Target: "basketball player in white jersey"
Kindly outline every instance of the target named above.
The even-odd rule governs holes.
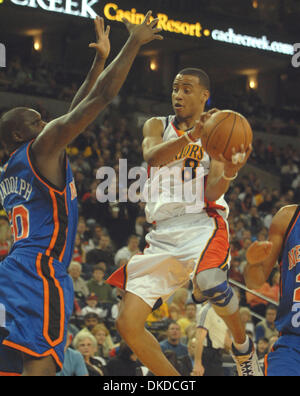
[[[230,261],[230,254],[227,221],[228,207],[223,196],[250,155],[251,147],[245,148],[241,147],[242,159],[237,165],[220,157],[220,162],[211,159],[201,146],[201,133],[203,124],[217,109],[204,113],[205,105],[209,97],[210,86],[208,74],[199,69],[185,69],[178,74],[173,82],[172,103],[176,115],[162,118],[151,118],[144,125],[143,155],[146,162],[164,176],[176,168],[177,172],[169,184],[155,176],[148,180],[148,192],[154,183],[158,183],[153,190],[160,191],[156,200],[149,199],[146,206],[146,214],[148,222],[155,223],[155,228],[145,237],[148,245],[143,254],[134,256],[127,265],[119,269],[108,279],[108,283],[125,290],[117,323],[118,331],[145,366],[156,375],[169,376],[180,375],[164,356],[157,341],[144,327],[148,314],[157,308],[179,288],[186,284],[190,278],[194,278],[194,293],[196,298],[200,296],[210,301],[216,311],[226,323],[234,338],[234,349],[239,375],[244,376],[261,375],[252,341],[247,338],[239,314],[238,300],[227,281],[227,272]],[[175,191],[179,184],[193,186],[200,177],[205,188],[204,202],[199,205],[199,197],[195,196],[194,202],[184,196],[179,199],[175,196]],[[184,168],[190,168],[190,179],[186,178]]]

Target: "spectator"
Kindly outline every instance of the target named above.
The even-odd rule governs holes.
[[[273,218],[277,212],[278,210],[276,206],[274,206],[271,210],[271,212],[266,215],[263,220],[264,226],[268,229],[269,229]]]
[[[81,264],[85,262],[85,251],[83,248],[83,241],[79,233],[76,234],[74,250],[73,254],[72,261],[75,261],[81,263]]]
[[[70,346],[72,342],[72,335],[68,332],[67,336],[67,340],[65,348],[65,353],[63,367],[61,371],[57,373],[57,376],[66,376],[70,377],[77,376],[88,376],[88,370],[87,370],[85,362],[81,353],[71,348],[70,347]]]
[[[73,260],[70,264],[68,271],[73,281],[75,297],[82,303],[84,303],[85,298],[89,295],[89,290],[87,284],[81,276],[82,268],[81,264]]]
[[[139,240],[137,236],[135,235],[131,235],[128,239],[128,244],[122,248],[118,250],[115,256],[115,265],[119,267],[120,261],[120,260],[124,260],[129,261],[131,257],[138,253],[140,253],[139,246]]]
[[[288,190],[299,173],[299,169],[292,159],[293,158],[288,158],[287,163],[281,167],[281,188],[283,192],[287,191]]]
[[[239,257],[236,257],[231,260],[229,272],[228,274],[229,278],[234,280],[240,283],[244,284],[244,278],[241,272],[240,267],[241,263]]]
[[[263,363],[265,356],[268,352],[269,348],[269,342],[267,338],[260,338],[257,344],[257,348],[256,348],[258,360],[262,362],[260,363]]]
[[[93,270],[92,276],[91,280],[87,282],[87,285],[90,293],[94,293],[97,297],[99,302],[104,303],[113,303],[115,302],[115,298],[113,296],[112,290],[113,290],[111,286],[105,283],[104,278],[105,273],[102,266],[96,265]]]
[[[298,189],[299,187],[300,189],[300,174],[298,174],[294,180],[293,179],[292,185],[291,185],[294,190]]]
[[[241,204],[241,208],[243,213],[246,214],[248,214],[253,204],[253,198],[252,194],[247,194]]]
[[[274,204],[274,202],[272,194],[269,192],[267,192],[265,196],[263,201],[258,207],[259,212],[267,213],[271,212],[272,208]]]
[[[90,195],[83,200],[82,205],[82,214],[85,219],[93,219],[99,224],[105,227],[108,225],[110,217],[110,210],[109,203],[107,202],[100,203],[97,199],[96,193],[97,195],[98,181],[93,181],[90,187]]]
[[[279,334],[278,330],[276,329],[275,322],[277,314],[277,309],[274,305],[269,305],[266,310],[266,314],[265,319],[260,322],[256,325],[256,338],[257,342],[262,338],[266,338],[268,341],[271,337],[275,336],[278,336]]]
[[[269,303],[261,298],[247,291],[246,294],[246,299],[247,303],[251,309],[251,310],[260,315],[264,317],[266,313],[266,308]],[[265,282],[259,289],[255,290],[253,290],[257,292],[268,298],[273,300],[274,302],[278,301],[277,289],[272,288],[268,282]],[[254,321],[257,325],[257,321],[255,318]]]
[[[128,235],[132,235],[134,231],[135,224],[135,220],[137,215],[137,205],[130,202],[129,203],[127,198],[127,202],[119,202],[118,200],[110,203],[110,218],[108,223],[107,228],[111,237],[114,241],[118,250],[126,243],[126,240],[128,244]],[[121,195],[124,192],[120,191]],[[119,191],[116,192],[119,194]]]
[[[133,376],[142,375],[141,373],[140,364],[138,363],[136,355],[132,351],[122,339],[119,350],[116,356],[109,360],[107,364],[107,376],[127,376],[131,377]]]
[[[95,356],[97,349],[97,341],[95,337],[89,332],[85,331],[79,333],[75,336],[73,344],[75,349],[80,352],[84,359],[89,376],[103,376],[107,374],[106,367],[106,363],[104,359]]]
[[[115,347],[108,329],[107,328],[104,324],[100,323],[93,328],[91,332],[95,337],[96,338],[98,347],[96,355],[103,358],[103,359],[108,360],[109,356],[109,352]]]
[[[93,219],[89,219],[88,222],[88,223],[92,224],[92,231],[90,237],[86,246],[86,251],[88,255],[88,252],[96,248],[98,245],[103,233],[103,226],[100,225],[96,223]]]
[[[196,304],[192,302],[188,302],[186,305],[185,310],[185,316],[177,320],[177,322],[179,325],[181,330],[181,334],[183,334],[184,335],[187,328],[189,326],[194,323],[196,323]]]
[[[177,358],[180,358],[184,356],[188,355],[188,351],[187,347],[180,342],[181,334],[180,326],[175,322],[171,322],[168,327],[167,332],[167,339],[161,342],[160,343],[161,348],[164,353],[167,351],[171,351],[176,353]]]
[[[240,219],[236,222],[235,229],[235,235],[238,240],[241,240],[243,235],[243,232],[246,226],[244,221]]]
[[[271,289],[274,293],[274,297],[275,301],[279,302],[280,290],[280,279],[281,277],[280,272],[277,268],[272,274],[270,278],[271,278],[270,283],[271,281]],[[266,240],[267,238],[263,239]]]
[[[105,318],[107,314],[107,310],[97,307],[98,302],[98,298],[95,293],[91,293],[86,299],[86,301],[87,305],[81,310],[81,315],[84,316],[89,313],[94,313],[101,319]]]
[[[261,220],[256,206],[252,206],[250,210],[248,215],[246,215],[246,218],[248,223],[248,227],[252,234],[256,236],[262,228],[263,226],[262,220]]]
[[[240,314],[241,320],[245,327],[246,331],[247,331],[251,332],[252,336],[252,339],[255,341],[254,337],[255,333],[255,326],[252,320],[251,311],[246,307],[241,307],[240,310]]]
[[[100,262],[100,261],[104,261],[108,266],[107,270],[107,275],[109,275],[118,268],[114,265],[114,251],[112,247],[111,239],[108,234],[103,233],[100,238],[99,243],[94,247],[96,248],[92,249],[88,252],[86,256],[86,260],[87,264],[92,265],[94,265]]]
[[[84,318],[84,327],[82,331],[81,329],[81,333],[83,331],[87,331],[91,332],[95,326],[99,324],[99,316],[96,314],[92,312],[85,314]]]
[[[77,231],[77,235],[79,235],[81,240],[82,241],[84,246],[85,246],[88,240],[89,233],[86,222],[84,217],[80,216],[82,217],[79,217],[78,222]]]
[[[176,305],[172,305],[172,304],[168,307],[169,313],[169,315],[170,319],[176,322],[177,322],[177,320],[181,317],[183,317],[180,314],[179,309]]]

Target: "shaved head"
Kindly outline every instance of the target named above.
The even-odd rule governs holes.
[[[36,137],[40,133],[44,126],[44,123],[42,128],[34,126],[34,122],[41,121],[41,115],[36,111],[32,109],[25,107],[18,107],[10,110],[4,113],[0,119],[0,138],[1,142],[8,153],[10,153],[15,150],[24,143],[31,140]]]

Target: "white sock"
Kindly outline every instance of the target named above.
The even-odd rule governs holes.
[[[246,336],[246,340],[245,343],[241,344],[238,344],[234,342],[234,344],[237,350],[242,353],[246,353],[248,350],[250,345],[250,341],[248,336]]]

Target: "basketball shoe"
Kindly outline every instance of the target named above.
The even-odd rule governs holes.
[[[258,359],[255,350],[253,342],[250,338],[249,341],[249,348],[246,353],[242,353],[237,350],[232,343],[232,348],[233,358],[237,366],[238,375],[242,377],[253,376],[263,376],[263,373],[259,365]]]

